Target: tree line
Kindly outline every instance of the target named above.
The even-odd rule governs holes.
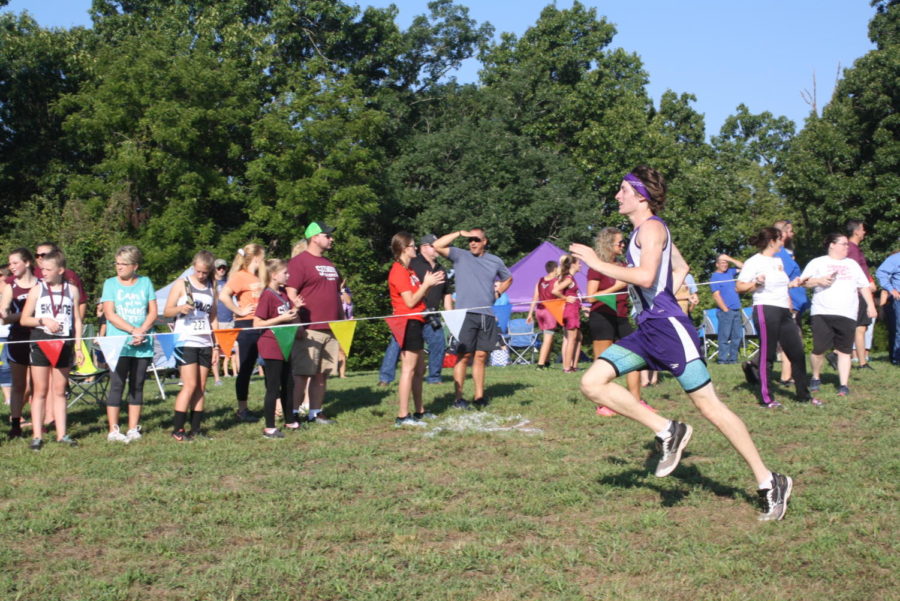
[[[436,0],[404,30],[396,25],[397,8],[363,8],[333,0],[93,0],[91,28],[45,29],[25,13],[0,15],[0,239],[5,249],[50,240],[59,242],[91,293],[111,274],[114,250],[123,243],[137,244],[146,255],[142,271],[160,285],[179,273],[199,247],[230,260],[239,246],[257,240],[276,256],[285,256],[308,222],[319,218],[338,227],[332,259],[346,275],[361,315],[387,314],[386,280],[389,237],[399,229],[440,234],[479,225],[488,230],[494,252],[512,263],[542,241],[585,242],[602,226],[624,224],[612,200],[623,172],[638,164],[650,164],[668,175],[671,203],[664,213],[683,252],[696,271],[707,274],[717,251],[746,257],[748,235],[780,218],[796,221],[802,258],[820,255],[819,240],[849,217],[865,219],[872,227],[866,251],[876,261],[896,249],[900,235],[899,0],[874,0],[869,35],[876,47],[846,71],[821,115],[811,112],[799,133],[791,120],[739,106],[710,140],[692,94],[667,91],[656,105],[646,92],[648,76],[637,53],[610,47],[617,30],[595,10],[576,2],[569,10],[548,5],[521,38],[507,33],[495,37],[492,25],[473,21],[464,5]],[[357,366],[378,359],[388,332],[382,324],[363,321],[354,344]],[[477,84],[459,84],[452,75],[464,60],[476,57],[481,66]]]

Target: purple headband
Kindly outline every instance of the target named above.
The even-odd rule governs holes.
[[[628,173],[628,174],[624,176],[623,180],[628,182],[632,186],[636,192],[649,201],[652,200],[652,196],[650,194],[647,190],[643,182],[637,176],[632,173]]]

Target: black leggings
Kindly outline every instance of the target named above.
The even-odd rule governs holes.
[[[750,361],[758,381],[757,390],[758,397],[761,403],[768,404],[774,401],[772,391],[774,383],[773,366],[776,356],[776,351],[779,344],[790,362],[798,401],[804,402],[810,400],[804,347],[800,330],[788,309],[765,305],[753,305],[753,319],[760,341],[760,353]],[[766,366],[763,371],[760,364],[764,360]]]
[[[143,388],[151,358],[143,358],[120,356],[117,363],[115,370],[110,373],[110,382],[107,400],[107,405],[111,407],[120,407],[125,387],[125,381],[128,380],[128,404],[139,406],[143,404]]]
[[[285,422],[290,421],[293,408],[293,377],[290,362],[276,359],[265,359],[264,369],[266,388],[264,407],[264,412],[266,428],[275,428],[275,414],[276,400],[280,398]]]
[[[253,329],[242,329],[237,338],[239,357],[239,370],[235,384],[237,401],[245,403],[248,399],[250,379],[255,369],[258,356],[257,342],[263,330]],[[234,324],[236,328],[251,328],[254,320],[237,320]]]

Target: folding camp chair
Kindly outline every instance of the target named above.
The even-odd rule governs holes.
[[[704,353],[707,361],[711,360],[717,356],[719,351],[718,340],[718,323],[716,309],[708,309],[703,311],[703,323],[700,331],[703,344]]]
[[[759,352],[759,336],[753,321],[752,316],[753,306],[743,308],[741,317],[743,326],[742,347],[744,353],[747,359],[752,358],[755,354]]]
[[[511,359],[513,364],[531,364],[535,362],[535,356],[538,351],[538,334],[534,329],[534,325],[523,318],[516,318],[509,321],[508,328],[508,332],[504,337],[504,342],[512,354]],[[530,358],[527,356],[530,351]]]
[[[77,366],[69,372],[69,400],[68,407],[83,399],[92,400],[101,406],[105,406],[107,397],[107,390],[109,383],[109,370],[97,368],[94,362],[94,357],[83,339],[81,343],[83,361],[81,365]]]

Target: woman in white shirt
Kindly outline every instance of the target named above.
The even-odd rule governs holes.
[[[813,289],[811,312],[813,339],[813,348],[810,360],[812,369],[811,390],[820,390],[820,375],[825,353],[833,348],[836,352],[839,380],[838,396],[847,396],[849,392],[848,384],[851,365],[851,356],[859,306],[859,292],[867,303],[867,317],[874,318],[877,313],[867,277],[857,262],[848,257],[848,237],[838,233],[831,233],[825,239],[824,245],[827,255],[812,260],[805,268],[800,277],[805,286]]]
[[[736,283],[738,293],[752,292],[753,302],[753,318],[760,340],[760,353],[743,366],[747,381],[756,388],[760,404],[770,409],[782,406],[773,397],[774,378],[772,369],[779,344],[790,362],[794,379],[797,401],[821,405],[821,401],[811,397],[808,387],[804,347],[800,331],[791,315],[791,302],[788,292],[789,288],[800,285],[800,278],[790,281],[781,259],[774,256],[783,246],[782,232],[773,227],[765,227],[749,241],[760,251],[746,261]],[[765,360],[765,370],[760,364]]]

